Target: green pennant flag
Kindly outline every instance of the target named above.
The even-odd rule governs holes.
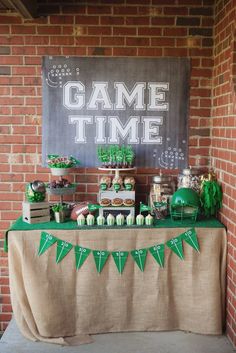
[[[140,213],[144,212],[145,211],[151,211],[151,207],[148,207],[150,206],[143,204],[141,201],[140,206]]]
[[[59,263],[70,251],[73,247],[73,245],[72,244],[62,240],[58,239],[57,242],[57,246],[56,259],[56,263]]]
[[[100,250],[93,250],[93,254],[96,267],[96,268],[99,274],[101,272],[103,268],[110,253],[108,252],[110,251]]]
[[[137,250],[133,250],[132,249],[131,254],[134,260],[142,272],[144,271],[145,264],[146,260],[147,253],[147,249],[139,249]]]
[[[160,266],[160,267],[164,267],[164,248],[165,248],[164,244],[158,244],[154,246],[153,246],[148,249],[153,257],[154,257],[157,262]]]
[[[96,211],[97,209],[101,208],[101,206],[97,204],[88,204],[88,208],[90,212]]]
[[[182,239],[185,241],[197,251],[200,252],[200,249],[198,241],[196,232],[194,228],[190,229],[189,230],[182,234]]]
[[[120,274],[122,273],[128,256],[129,252],[125,251],[114,251],[113,253],[112,251],[112,255],[117,268]]]
[[[41,231],[41,236],[40,243],[38,251],[38,256],[42,255],[47,249],[55,243],[56,243],[57,239],[57,238],[48,233],[43,231],[42,233]]]
[[[166,242],[166,245],[182,260],[184,260],[183,252],[182,239],[181,234],[180,236],[173,238]]]
[[[90,249],[81,247],[77,245],[75,246],[74,247],[75,254],[76,266],[77,271],[83,264],[89,255],[91,251]]]

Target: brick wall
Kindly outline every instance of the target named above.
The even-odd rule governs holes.
[[[236,345],[236,79],[236,4],[234,0],[227,1],[217,0],[215,10],[215,33],[213,83],[213,89],[212,94],[213,98],[212,113],[212,138],[211,161],[217,172],[219,179],[222,183],[224,195],[223,196],[223,208],[221,214],[221,218],[223,222],[227,227],[228,239],[228,254],[227,285],[227,333],[231,341]]]
[[[41,151],[41,116],[42,112],[41,91],[41,56],[46,55],[107,56],[138,56],[147,57],[178,56],[191,58],[192,69],[190,86],[189,139],[190,149],[189,164],[205,168],[209,161],[212,70],[213,64],[212,54],[213,38],[213,0],[121,0],[81,1],[77,6],[75,1],[58,2],[45,0],[46,8],[41,0],[40,7],[41,17],[34,21],[24,20],[18,15],[13,13],[0,13],[0,168],[1,172],[0,195],[0,214],[1,248],[3,244],[4,232],[21,213],[21,203],[24,198],[25,183],[37,179],[50,181],[48,170],[40,167]],[[7,257],[1,249],[0,267],[0,331],[5,329],[11,317],[11,310],[9,294]],[[82,169],[71,175],[71,180],[80,183],[74,200],[96,199],[98,176],[96,169]],[[152,175],[158,172],[154,170],[140,169],[136,177],[138,181],[138,199],[145,201]],[[42,16],[49,12],[50,16]],[[216,149],[212,152],[215,157]],[[216,126],[214,134],[218,131]]]

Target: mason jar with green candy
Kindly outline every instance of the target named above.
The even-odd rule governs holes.
[[[28,183],[26,186],[26,197],[27,201],[32,202],[42,202],[45,200],[46,194],[46,188],[44,183],[40,181],[37,180],[32,183]]]

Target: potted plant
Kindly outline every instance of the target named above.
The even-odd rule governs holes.
[[[47,163],[50,169],[51,169],[52,175],[61,176],[66,175],[69,173],[70,169],[74,167],[79,164],[81,163],[73,157],[72,156],[68,157],[61,156],[57,155],[48,155]]]
[[[55,221],[58,223],[63,223],[65,220],[65,214],[66,206],[61,203],[57,203],[52,206],[52,211],[53,209]]]

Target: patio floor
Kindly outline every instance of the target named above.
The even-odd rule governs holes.
[[[32,342],[24,338],[19,331],[13,318],[0,341],[0,353],[61,353],[59,352],[67,353],[181,353],[231,353],[235,352],[231,344],[225,336],[216,336],[200,335],[177,331],[173,332],[148,332],[126,333],[122,333],[102,334],[93,336],[94,342],[90,344],[78,346],[68,347],[38,342]]]

